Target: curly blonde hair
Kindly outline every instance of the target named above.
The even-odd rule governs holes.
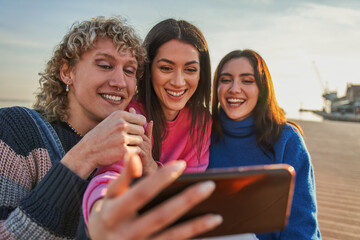
[[[44,71],[38,74],[41,76],[39,81],[40,85],[39,91],[36,95],[36,101],[33,108],[39,112],[50,122],[60,120],[65,121],[68,117],[66,112],[68,105],[67,93],[65,89],[66,85],[62,81],[60,75],[60,68],[64,63],[71,67],[75,67],[83,53],[94,47],[97,40],[101,38],[110,38],[116,46],[118,52],[129,50],[137,60],[138,64],[137,78],[141,77],[143,73],[142,66],[146,56],[146,52],[142,45],[142,41],[135,32],[133,28],[127,25],[125,20],[119,17],[113,17],[109,18],[101,17],[97,17],[90,20],[74,24],[69,31],[63,38],[59,45],[55,49],[52,58],[48,62]]]

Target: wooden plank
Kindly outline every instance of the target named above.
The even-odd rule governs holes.
[[[319,212],[318,217],[319,224],[323,239],[335,240],[352,239],[360,239],[360,124],[356,123],[329,121],[317,122],[293,120],[303,128],[307,147],[311,155],[314,168],[317,191],[317,200]]]

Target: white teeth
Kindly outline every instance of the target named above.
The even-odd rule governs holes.
[[[175,92],[168,90],[166,90],[168,94],[169,94],[176,97],[183,95],[185,92],[185,90],[180,92]]]
[[[115,101],[120,101],[122,98],[120,96],[116,96],[107,94],[102,94],[103,97],[110,100]]]
[[[230,99],[231,98],[227,99],[229,101],[227,102],[234,103],[242,103],[246,101],[243,99],[238,99],[232,98]]]

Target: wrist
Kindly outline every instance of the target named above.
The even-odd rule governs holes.
[[[82,161],[82,159],[87,159],[85,158],[79,158],[78,156],[74,155],[72,150],[70,150],[62,159],[60,162],[81,178],[83,179],[87,179],[93,171],[96,168],[88,165],[90,164],[86,161]]]
[[[157,171],[157,170],[159,167],[158,163],[152,159],[149,164],[146,165],[148,166],[144,167],[143,174],[146,175],[150,174],[156,171]]]

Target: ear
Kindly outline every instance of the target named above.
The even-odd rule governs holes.
[[[63,63],[60,68],[60,76],[62,81],[67,85],[71,84],[73,81],[72,67],[70,67],[68,63]]]

